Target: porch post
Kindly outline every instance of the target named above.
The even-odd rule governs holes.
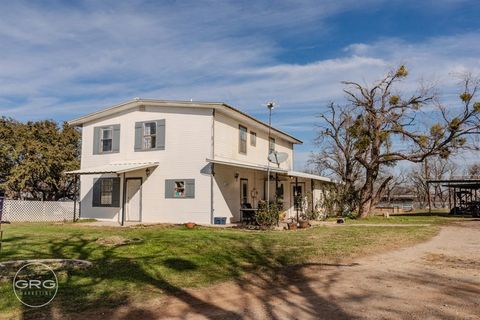
[[[126,182],[125,173],[123,173],[122,190],[122,211],[121,222],[121,226],[124,226],[125,220],[125,216],[126,198]]]
[[[428,202],[429,212],[431,215],[431,204],[430,189],[429,181],[427,181],[427,198]]]
[[[314,180],[312,179],[310,179],[311,195],[311,207],[312,213],[315,209],[314,198]]]
[[[74,201],[73,218],[73,222],[77,221],[76,220],[76,216],[77,200],[77,191],[78,193],[77,187],[77,183],[78,175],[76,174],[74,174]]]
[[[298,177],[295,177],[295,185],[294,202],[294,206],[296,202],[296,219],[298,225],[299,219],[299,206],[297,198],[298,198]]]
[[[275,202],[277,202],[278,194],[277,195],[278,187],[278,173],[276,173],[275,176]]]
[[[446,187],[448,188],[448,200],[449,210],[450,212],[452,208],[451,193],[451,189],[450,187]]]
[[[458,207],[457,206],[456,199],[456,187],[454,187],[453,190],[453,194],[454,208]],[[454,214],[456,214],[456,209],[453,210]]]

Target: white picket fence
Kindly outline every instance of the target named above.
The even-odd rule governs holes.
[[[2,221],[17,222],[31,222],[54,221],[62,221],[66,220],[72,221],[74,218],[74,201],[38,201],[16,200],[4,200],[3,214]],[[78,204],[77,209],[78,211]]]

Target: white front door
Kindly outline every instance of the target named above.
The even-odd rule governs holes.
[[[142,181],[139,177],[134,179],[127,179],[126,182],[126,221],[133,221],[137,222],[141,221],[141,187]]]

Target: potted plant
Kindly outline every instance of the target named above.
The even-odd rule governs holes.
[[[194,228],[196,224],[193,222],[188,222],[184,224],[186,228],[191,229],[193,229]]]
[[[296,219],[292,218],[287,222],[288,229],[291,230],[297,230],[297,223]]]
[[[306,228],[310,227],[310,222],[307,220],[300,220],[299,223],[299,228]]]

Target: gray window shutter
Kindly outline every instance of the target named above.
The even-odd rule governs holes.
[[[116,178],[112,178],[113,182],[112,185],[113,185],[112,204],[111,206],[114,207],[120,207],[120,178],[118,177]]]
[[[156,123],[157,136],[156,139],[156,148],[162,150],[166,149],[165,148],[165,119],[161,119],[163,120],[157,120]]]
[[[185,194],[185,198],[195,198],[195,179],[186,179],[185,182],[185,188],[186,186]]]
[[[120,124],[117,124],[112,126],[113,128],[113,137],[112,148],[112,152],[119,152],[120,150]]]
[[[99,154],[100,152],[100,132],[101,128],[99,127],[94,127],[93,142],[93,154]]]
[[[141,122],[136,122],[135,125],[135,140],[134,149],[135,151],[139,151],[142,150],[142,146],[143,130],[143,123]]]
[[[97,207],[101,206],[100,200],[101,194],[101,179],[99,179],[95,178],[94,180],[93,178],[93,183],[92,202],[92,207]]]
[[[175,180],[166,179],[165,182],[165,198],[174,198],[174,192],[175,184],[174,182]]]

